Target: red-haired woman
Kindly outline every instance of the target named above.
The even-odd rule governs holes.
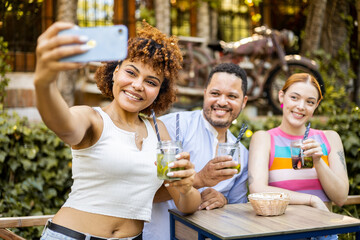
[[[343,147],[340,137],[335,131],[329,130],[322,131],[310,128],[307,140],[303,142],[302,148],[305,157],[312,157],[313,161],[313,168],[298,170],[293,169],[290,150],[290,142],[298,139],[302,139],[306,130],[306,124],[312,117],[322,98],[322,93],[319,85],[314,77],[306,73],[299,73],[291,75],[279,93],[279,100],[283,109],[281,125],[268,131],[258,131],[252,137],[249,149],[249,188],[251,193],[258,192],[287,192],[290,196],[290,204],[308,205],[328,212],[332,201],[341,207],[347,199],[349,186],[345,159]],[[336,239],[336,236],[329,237],[325,239]]]

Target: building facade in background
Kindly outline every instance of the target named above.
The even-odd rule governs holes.
[[[0,35],[8,42],[9,54],[11,58],[10,63],[13,72],[9,74],[10,81],[4,107],[16,110],[21,115],[39,119],[35,105],[35,95],[33,90],[32,79],[36,61],[35,50],[38,36],[62,15],[57,11],[67,11],[71,14],[77,16],[76,24],[82,27],[105,26],[117,24],[125,24],[128,28],[130,37],[136,35],[136,28],[143,19],[155,26],[168,35],[200,37],[207,43],[211,43],[223,40],[227,42],[234,41],[250,36],[255,26],[265,25],[279,30],[285,28],[293,30],[298,36],[305,23],[303,12],[308,4],[307,0],[209,0],[62,0],[6,0],[4,4],[0,9]],[[99,102],[103,101],[95,84],[88,84],[94,69],[90,65],[80,76],[76,83],[76,90],[75,104],[99,105]],[[70,6],[78,6],[71,8],[62,8],[59,4],[67,4],[71,2]]]
[[[229,42],[250,36],[253,28],[264,24],[272,28],[279,29],[287,28],[299,35],[305,24],[303,11],[308,4],[306,0],[293,0],[289,1],[273,0],[213,0],[209,1],[199,0],[77,0],[77,9],[68,9],[77,13],[77,25],[87,27],[123,24],[129,27],[129,36],[134,36],[136,32],[136,25],[140,23],[142,19],[146,19],[149,23],[156,26],[165,33],[180,36],[189,36],[202,37],[211,42],[222,40]],[[34,72],[35,60],[34,53],[38,36],[56,20],[59,0],[40,0],[14,1],[6,0],[4,8],[0,9],[0,33],[9,44],[9,53],[12,58],[11,64],[14,72]]]

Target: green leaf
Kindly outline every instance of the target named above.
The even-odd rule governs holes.
[[[21,165],[20,162],[18,162],[16,158],[10,158],[10,161],[9,159],[8,164],[10,168],[13,172],[15,172],[17,168]]]
[[[27,171],[31,169],[32,165],[32,162],[30,160],[26,159],[24,159],[20,160],[20,161],[24,169],[25,170]]]
[[[46,179],[44,180],[49,181],[50,179],[55,177],[56,175],[56,173],[55,172],[45,171],[40,174]]]
[[[360,146],[359,137],[357,137],[353,134],[351,134],[344,142],[343,144],[345,149],[348,150],[352,148],[353,146],[357,147]]]
[[[56,196],[57,196],[57,192],[55,188],[50,188],[46,190],[44,194],[45,194],[46,199],[51,199]]]
[[[32,149],[27,149],[26,154],[29,159],[34,159],[37,153],[37,150],[34,148],[30,148]]]
[[[4,151],[0,150],[0,162],[3,163],[4,162],[7,155],[8,154]]]

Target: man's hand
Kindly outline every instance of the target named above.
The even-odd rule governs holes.
[[[201,171],[196,174],[195,177],[194,187],[198,189],[204,187],[210,187],[214,186],[220,182],[224,180],[229,179],[234,176],[237,172],[237,171],[238,170],[229,168],[230,167],[234,167],[238,164],[234,161],[232,161],[232,157],[230,156],[219,156],[221,157],[216,157],[208,162]]]
[[[202,203],[201,204],[199,207],[199,210],[206,209],[206,210],[210,210],[216,208],[220,208],[227,204],[227,201],[224,195],[221,193],[212,188],[206,188],[201,194]]]

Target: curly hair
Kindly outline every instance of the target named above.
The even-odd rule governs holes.
[[[162,84],[158,95],[154,102],[148,107],[142,110],[140,112],[149,115],[152,108],[157,115],[167,110],[176,99],[175,84],[178,77],[178,72],[181,68],[182,60],[182,55],[177,43],[177,38],[174,36],[168,37],[163,33],[154,27],[143,21],[142,28],[138,30],[138,36],[128,40],[128,52],[126,60],[133,61],[140,61],[145,64],[150,65],[157,74],[164,74],[164,80]],[[114,71],[117,66],[121,66],[122,62],[109,62],[98,68],[95,74],[95,78],[98,87],[104,96],[113,100],[114,98],[112,90],[113,84],[112,80]]]

